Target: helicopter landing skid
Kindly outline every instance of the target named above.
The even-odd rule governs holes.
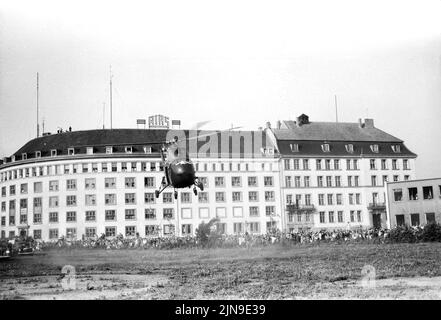
[[[155,197],[158,198],[159,198],[159,195],[170,185],[168,184],[162,184],[159,190],[155,190]]]

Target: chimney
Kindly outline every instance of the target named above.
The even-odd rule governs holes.
[[[271,128],[271,123],[270,122],[266,122],[266,128]]]
[[[374,120],[372,119],[365,119],[364,122],[366,128],[374,128]]]
[[[359,127],[362,128],[364,127],[364,125],[361,118],[358,119]]]
[[[279,129],[280,131],[281,127],[281,122],[279,119],[277,122],[277,129]]]

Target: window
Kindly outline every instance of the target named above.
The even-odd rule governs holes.
[[[265,212],[266,216],[271,216],[275,215],[275,206],[266,206],[265,208]]]
[[[89,171],[89,165],[87,164],[82,164],[82,173],[88,173]]]
[[[402,197],[403,193],[402,194],[402,189],[394,189],[393,191],[394,197],[394,201],[402,201]]]
[[[309,170],[309,161],[308,159],[304,159],[303,162],[303,170]]]
[[[407,181],[411,178],[410,177],[409,175],[404,175],[404,180]]]
[[[145,177],[144,180],[144,185],[146,188],[150,188],[155,187],[155,178],[153,177]]]
[[[122,172],[126,172],[127,170],[127,163],[126,162],[122,162],[121,165],[121,170]]]
[[[340,170],[340,161],[338,159],[334,159],[334,170]]]
[[[125,220],[136,220],[136,209],[125,209]]]
[[[36,151],[35,154],[35,158],[41,158],[41,151]]]
[[[298,152],[299,150],[299,145],[297,144],[290,144],[290,148],[292,152]]]
[[[126,193],[125,196],[125,204],[136,204],[136,200],[135,193]]]
[[[387,159],[382,159],[381,162],[381,168],[382,170],[386,170],[388,169],[387,164]]]
[[[259,233],[260,231],[260,226],[259,222],[251,222],[248,224],[250,233]]]
[[[77,204],[77,200],[75,195],[70,195],[66,196],[66,205],[69,206],[76,206]]]
[[[58,229],[49,229],[49,238],[52,239],[58,239]]]
[[[50,208],[54,208],[59,206],[59,197],[57,196],[53,196],[49,197],[49,206]]]
[[[216,192],[215,195],[216,198],[216,202],[225,202],[225,192]]]
[[[226,208],[222,207],[218,208],[216,208],[216,217],[221,218],[225,218],[227,215]]]
[[[105,194],[105,204],[108,205],[116,205],[116,194]]]
[[[420,217],[418,213],[413,213],[415,214],[411,214],[411,225],[414,226],[419,226],[420,224]]]
[[[204,219],[208,219],[210,216],[209,212],[209,208],[199,208],[199,218]]]
[[[370,170],[376,170],[376,160],[374,159],[370,159]]]
[[[296,188],[300,188],[301,187],[300,182],[300,178],[302,177],[298,176],[295,176],[294,179],[294,185]]]
[[[328,187],[332,187],[332,176],[326,176],[326,186]]]
[[[343,211],[338,211],[337,213],[338,223],[343,223]]]
[[[333,205],[333,194],[327,194],[327,201],[328,205]]]
[[[108,164],[106,163],[102,163],[102,172],[108,172]]]
[[[284,159],[284,170],[291,170],[291,160],[289,159]]]
[[[249,207],[249,216],[252,217],[258,217],[259,215],[259,207],[255,206],[251,207]]]
[[[77,186],[77,184],[76,179],[68,179],[66,182],[66,189],[69,190],[76,190]]]
[[[336,203],[337,205],[341,205],[343,204],[342,195],[343,194],[336,194]]]
[[[184,203],[191,203],[191,194],[188,192],[182,192],[181,195],[181,202]]]
[[[253,177],[248,177],[248,186],[251,187],[256,187],[257,185],[257,177],[251,176]]]
[[[85,189],[88,190],[96,189],[96,179],[94,178],[86,178],[85,181]]]
[[[33,230],[33,238],[37,240],[40,240],[42,235],[42,233],[40,229],[36,230]]]
[[[240,192],[233,192],[232,195],[233,202],[238,202],[242,201],[242,193]]]
[[[232,186],[235,187],[240,187],[241,185],[241,177],[232,177]]]
[[[292,177],[290,176],[286,176],[285,179],[285,186],[289,188],[292,187]]]
[[[125,236],[128,237],[134,237],[136,234],[136,226],[126,226],[125,229]]]
[[[305,176],[304,179],[304,187],[310,187],[310,178],[309,176]]]
[[[116,178],[105,178],[105,188],[116,188]]]
[[[273,191],[265,191],[265,201],[275,201],[275,192]]]
[[[191,219],[192,217],[192,209],[190,208],[182,208],[181,210],[181,214],[183,219]]]
[[[21,194],[27,194],[28,192],[28,185],[26,182],[25,184],[21,184],[20,189]]]
[[[410,170],[409,165],[409,161],[407,159],[403,159],[403,170]]]
[[[88,206],[95,206],[96,204],[96,195],[94,194],[92,195],[85,195],[85,205]]]
[[[208,192],[199,192],[198,195],[198,199],[199,203],[207,203],[208,201]]]
[[[321,176],[317,176],[317,186],[319,187],[323,187],[323,177]]]
[[[325,162],[325,169],[327,170],[331,170],[331,161],[330,159],[326,159]]]
[[[353,193],[349,193],[349,204],[352,205],[354,204],[354,194]]]
[[[88,155],[92,155],[94,152],[94,148],[92,147],[87,147],[86,150],[86,154]]]
[[[322,170],[322,161],[321,159],[317,159],[316,162],[316,170]]]
[[[10,189],[9,192],[10,190],[9,194],[10,192],[10,196],[12,196],[16,194],[16,190],[15,185],[11,185],[9,189]],[[34,187],[35,189],[35,185],[34,183]]]
[[[117,163],[116,162],[112,162],[111,165],[111,171],[113,172],[117,172]]]
[[[74,211],[68,211],[70,212],[66,212],[66,222],[76,222],[76,212]]]
[[[433,187],[431,186],[423,186],[423,199],[427,200],[428,199],[433,199]]]
[[[435,217],[435,213],[431,212],[432,213],[428,213],[424,214],[426,215],[426,222],[427,224],[431,223],[435,223],[436,221]]]
[[[126,146],[125,149],[125,153],[130,153],[130,155],[133,151],[133,148],[130,146]]]
[[[376,144],[372,145],[370,145],[370,148],[373,153],[378,153],[379,151],[379,146]]]
[[[225,185],[225,181],[224,177],[215,177],[215,187],[224,187]]]
[[[320,194],[319,193],[318,198],[319,205],[324,205],[324,194]]]
[[[273,177],[269,176],[265,176],[267,177],[264,177],[264,185],[265,187],[272,186],[273,186]]]
[[[156,210],[152,208],[146,208],[144,212],[145,212],[145,219],[148,220],[152,220],[156,219]]]
[[[53,157],[57,156],[57,150],[55,149],[53,149],[49,152],[51,152],[51,157]]]
[[[249,201],[258,201],[258,192],[254,191],[250,191],[249,194]]]
[[[298,159],[294,159],[294,170],[300,170],[300,160]]]
[[[393,175],[393,180],[394,182],[398,182],[399,180],[399,176],[397,175]]]
[[[218,232],[221,234],[225,234],[226,232],[226,223],[217,223],[216,226],[217,233]]]
[[[155,203],[155,194],[153,193],[145,193],[145,203],[147,204],[151,204]]]
[[[334,211],[329,211],[328,214],[329,223],[334,223]]]
[[[383,175],[382,179],[383,183],[384,186],[388,181],[388,176],[387,175]]]
[[[115,237],[116,235],[116,227],[105,227],[105,236],[108,237]]]
[[[136,184],[135,182],[135,178],[133,177],[128,177],[126,178],[125,179],[125,187],[128,188],[135,188]]]
[[[96,212],[94,211],[86,211],[85,214],[85,221],[88,222],[96,221]]]
[[[243,208],[241,207],[233,207],[233,217],[243,217]]]
[[[345,145],[346,150],[348,153],[352,153],[354,152],[354,148],[353,144],[349,144]]]
[[[237,222],[239,223],[233,223],[233,230],[235,234],[243,233],[243,223]]]
[[[182,224],[182,235],[191,235],[192,233],[192,225],[190,224]]]
[[[49,222],[52,223],[58,223],[58,212],[50,212],[49,215]]]
[[[328,144],[322,144],[321,147],[323,152],[330,152],[330,145]]]
[[[305,197],[305,205],[311,205],[311,194],[306,194]]]
[[[152,153],[152,148],[150,147],[145,146],[144,148],[143,146],[143,148],[144,153],[148,153],[146,154],[151,153]]]
[[[361,194],[359,193],[357,193],[355,194],[356,198],[356,204],[359,205],[361,204]]]
[[[398,163],[397,159],[393,159],[392,162],[392,169],[394,170],[398,170]]]
[[[89,227],[85,228],[85,237],[88,238],[92,238],[96,236],[96,228],[92,228]]]
[[[164,192],[163,195],[163,203],[173,203],[173,194],[170,192]]]
[[[357,220],[358,222],[362,222],[362,219],[361,212],[359,209],[357,212]]]
[[[408,188],[409,196],[409,200],[418,200],[418,189],[415,187],[411,187],[413,188]]]
[[[341,177],[339,176],[335,176],[335,186],[337,187],[341,187]]]
[[[371,185],[373,186],[377,186],[377,176],[371,176]]]
[[[112,154],[113,152],[113,148],[114,147],[108,146],[104,149],[106,150],[106,154]]]
[[[351,210],[350,213],[350,222],[355,222],[355,211]]]
[[[393,151],[393,152],[398,153],[402,152],[401,151],[401,149],[400,145],[392,145],[391,147]]]
[[[325,223],[325,212],[321,211],[323,212],[319,212],[319,215],[320,223]]]
[[[159,226],[155,225],[146,225],[145,228],[145,235],[148,236],[154,236],[158,235],[159,231]]]
[[[108,221],[115,221],[116,219],[116,211],[114,210],[105,210],[105,220]]]

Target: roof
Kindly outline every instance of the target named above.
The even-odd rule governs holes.
[[[158,152],[161,144],[178,136],[178,141],[183,141],[182,136],[189,137],[198,137],[193,144],[189,140],[187,147],[197,145],[197,151],[204,156],[211,157],[236,157],[257,156],[262,157],[261,147],[270,147],[274,148],[263,131],[199,131],[177,130],[151,129],[101,129],[99,130],[92,130],[65,132],[46,136],[33,139],[20,148],[14,155],[19,160],[24,153],[28,154],[28,158],[32,158],[36,151],[40,151],[42,157],[49,156],[51,150],[56,149],[58,155],[63,155],[68,153],[68,148],[75,148],[75,154],[86,153],[86,147],[94,147],[94,153],[105,153],[105,147],[110,146],[114,147],[114,152],[124,152],[124,146],[134,146],[133,153],[139,152],[143,152],[142,147],[152,144],[157,144],[152,148],[152,152]],[[230,143],[228,145],[224,144],[226,140]],[[190,156],[195,153],[190,151]]]
[[[293,121],[283,121],[284,129],[273,129],[274,134],[278,140],[301,140],[340,141],[379,142],[401,142],[403,141],[373,126],[362,126],[358,123],[328,122],[311,122],[303,124],[300,126]]]

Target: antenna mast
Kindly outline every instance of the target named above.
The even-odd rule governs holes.
[[[37,71],[37,99],[36,103],[37,111],[37,139],[39,136],[39,74]]]
[[[110,129],[114,128],[113,127],[113,122],[112,115],[113,117],[112,102],[112,74],[111,65],[110,67]]]
[[[105,102],[103,102],[103,129],[105,129]]]
[[[334,95],[335,100],[334,98],[335,104],[335,109],[336,123],[338,123],[338,114],[337,99],[337,95]]]

